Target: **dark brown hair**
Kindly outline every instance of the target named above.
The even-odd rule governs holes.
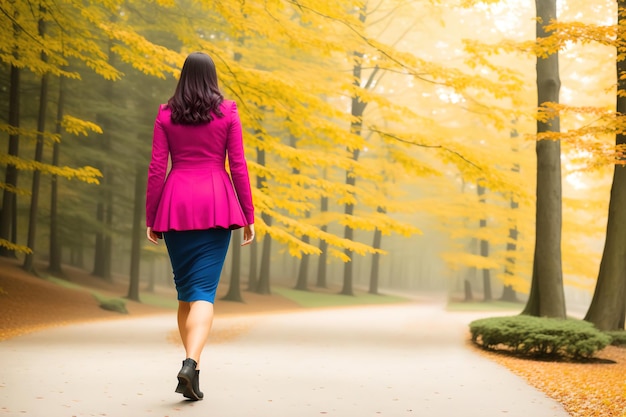
[[[219,89],[216,69],[213,61],[209,55],[201,52],[195,52],[188,55],[183,66],[177,86],[173,96],[169,99],[167,104],[171,111],[171,119],[173,123],[195,125],[209,122],[213,120],[213,115],[224,117],[219,108],[224,98]]]

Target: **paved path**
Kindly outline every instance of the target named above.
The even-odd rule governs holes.
[[[307,311],[290,314],[216,319],[214,336],[229,335],[232,328],[246,328],[240,335],[206,347],[201,375],[201,387],[205,394],[205,401],[189,402],[174,391],[183,348],[166,338],[175,331],[174,315],[76,325],[46,330],[0,343],[0,415],[44,417],[98,416],[125,417],[153,416],[280,417],[337,416],[343,417],[406,416],[435,417],[561,417],[569,415],[560,406],[502,367],[477,354],[465,345],[467,324],[475,315],[444,313],[440,305],[405,305],[399,306]]]

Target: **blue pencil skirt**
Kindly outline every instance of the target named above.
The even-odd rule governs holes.
[[[178,300],[189,302],[202,300],[214,303],[216,292],[231,236],[231,230],[215,228],[215,229],[183,231],[169,231],[163,233],[174,275],[174,279],[178,295]]]

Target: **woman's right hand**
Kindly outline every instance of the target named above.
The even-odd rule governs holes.
[[[158,236],[154,231],[153,232],[151,227],[147,227],[147,229],[146,234],[149,241],[156,245],[158,245]]]
[[[254,224],[251,224],[243,227],[243,242],[240,246],[245,246],[249,244],[254,240],[255,234],[254,228]]]

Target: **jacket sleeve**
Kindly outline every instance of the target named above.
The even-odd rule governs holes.
[[[146,193],[146,225],[151,228],[154,224],[157,210],[163,189],[167,171],[169,152],[169,146],[166,134],[161,121],[162,109],[160,107],[154,125],[151,161],[149,165]]]
[[[236,193],[248,224],[254,224],[254,210],[249,175],[245,158],[241,123],[236,104],[233,100],[232,107],[231,122],[229,128],[227,142],[227,152],[231,176]]]

